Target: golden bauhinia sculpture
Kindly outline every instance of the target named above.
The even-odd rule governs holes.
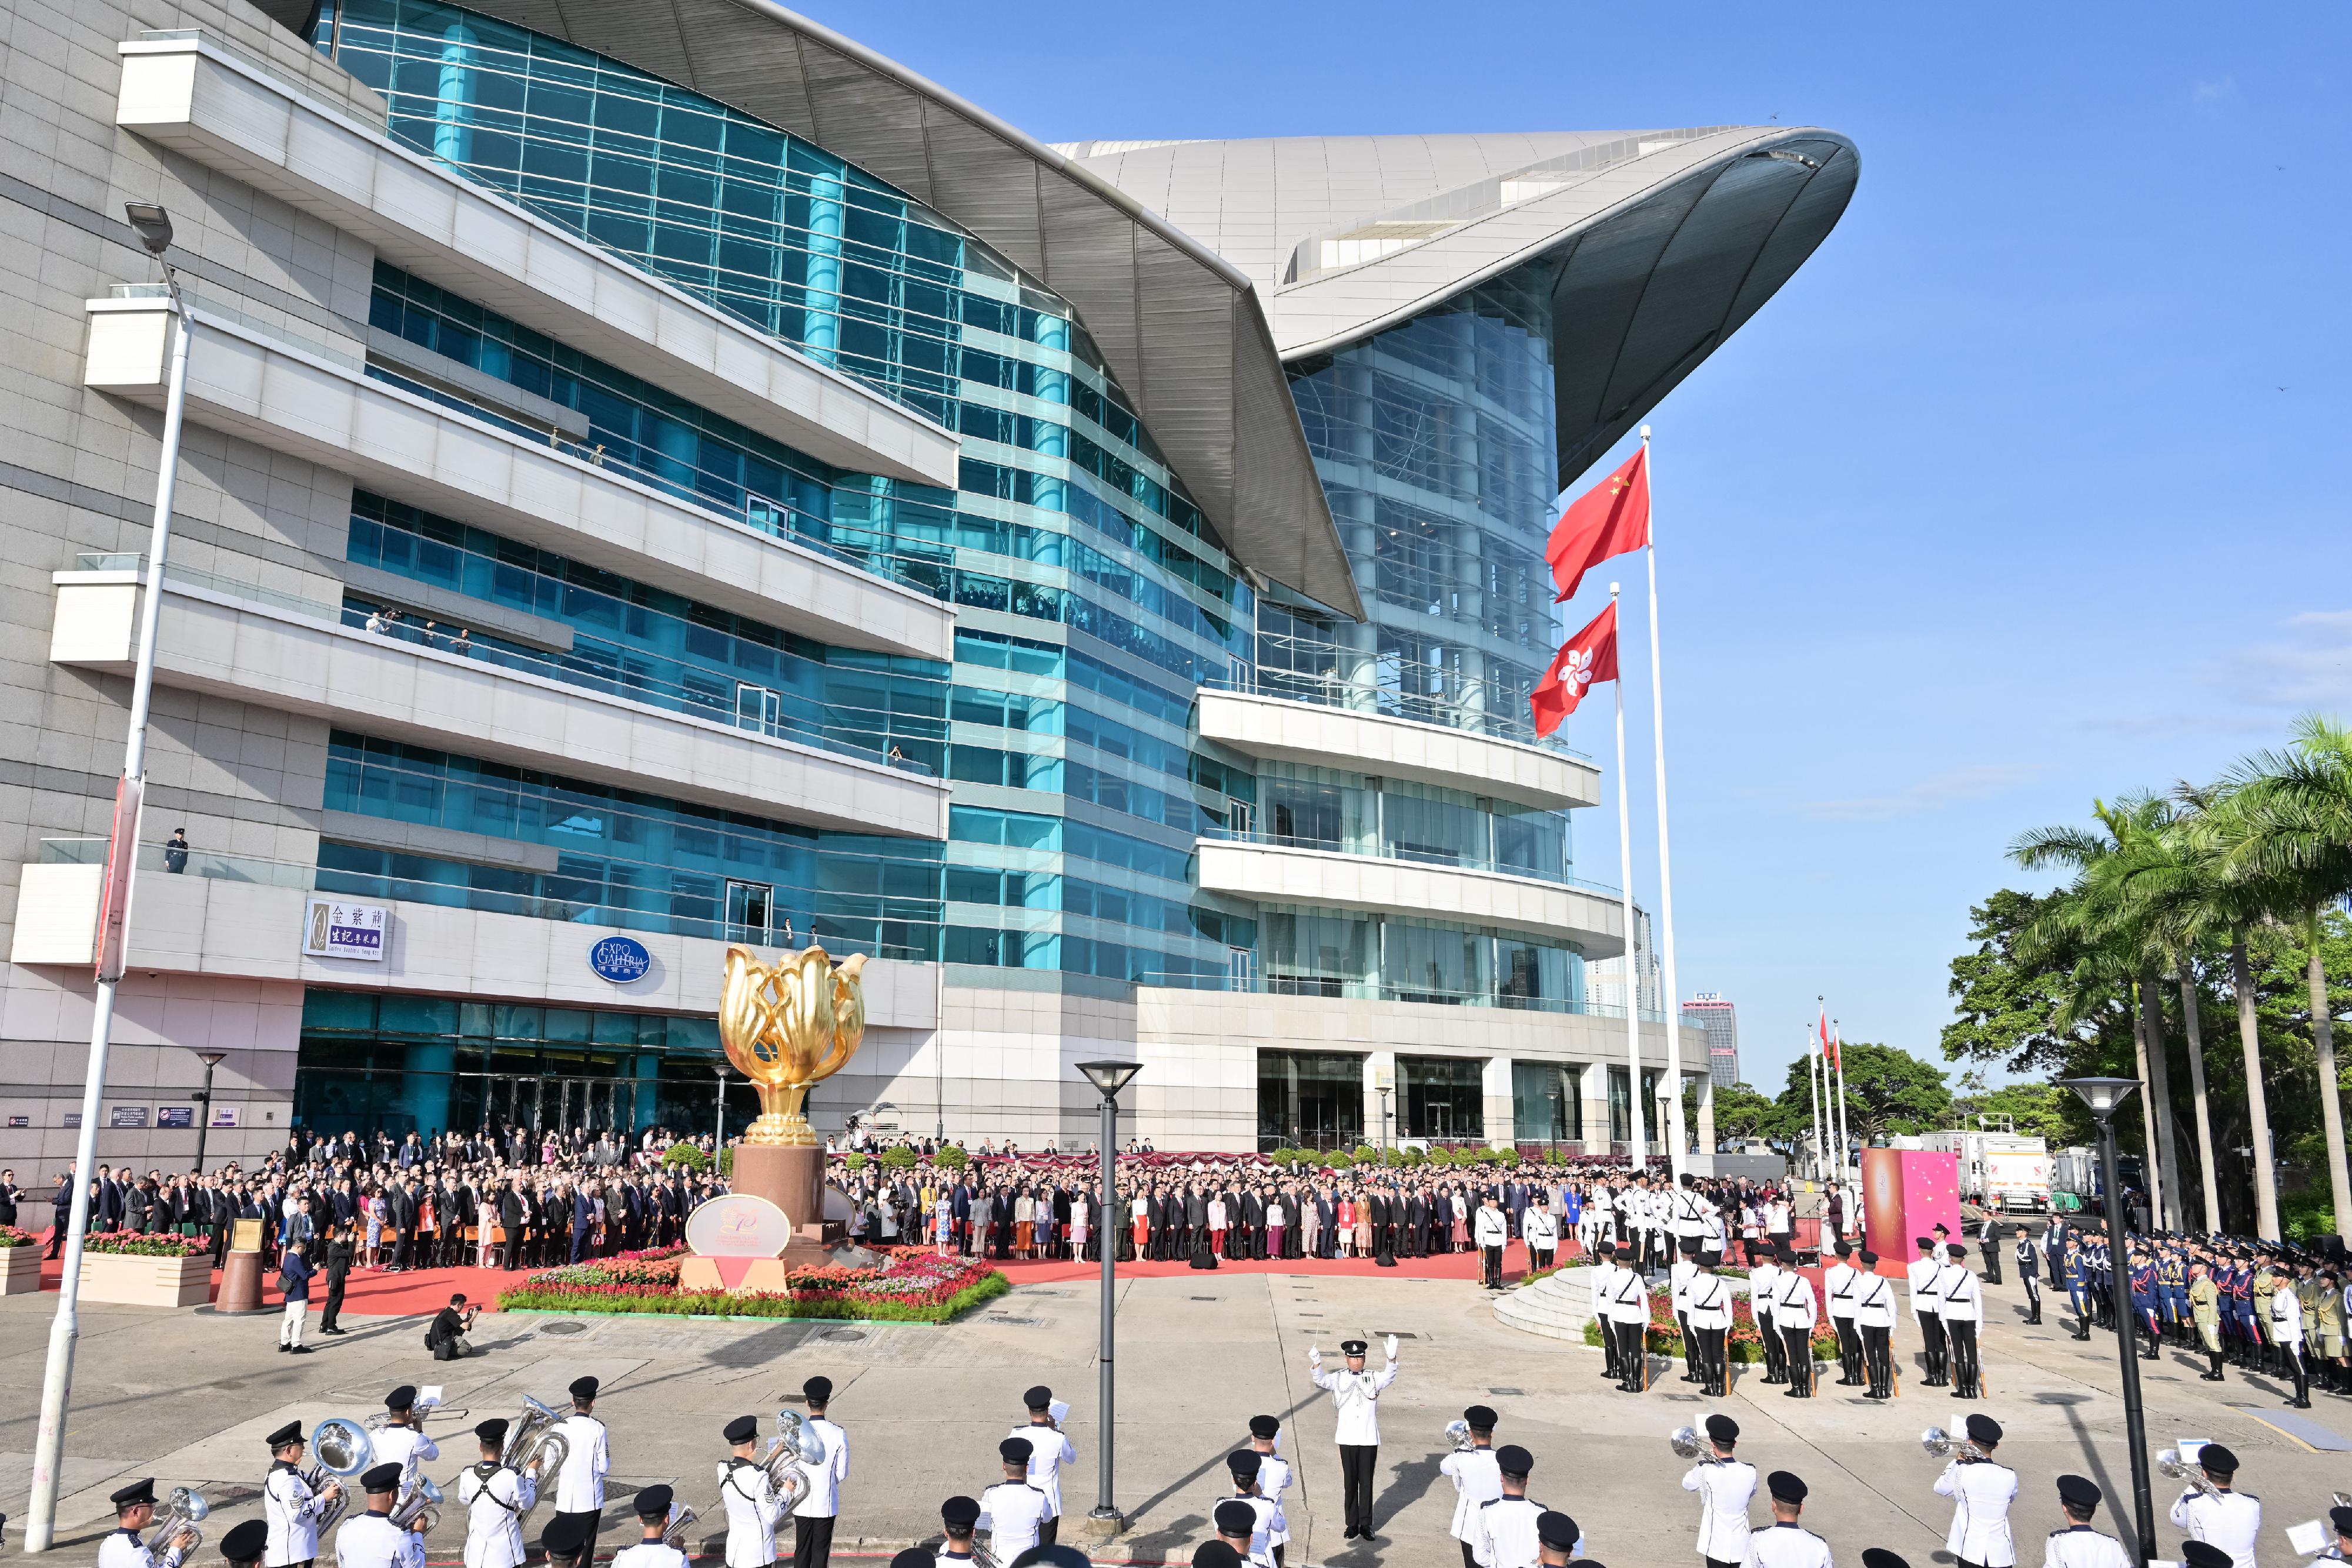
[[[860,1046],[866,1021],[860,973],[866,956],[856,954],[835,965],[819,945],[785,956],[774,966],[761,965],[751,948],[735,944],[727,949],[719,1019],[721,1040],[730,1062],[757,1086],[762,1110],[744,1136],[746,1144],[776,1146],[813,1146],[819,1142],[803,1110],[808,1089],[844,1068]]]

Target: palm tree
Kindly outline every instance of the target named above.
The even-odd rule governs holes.
[[[2275,886],[2282,897],[2281,915],[2305,946],[2309,1005],[2336,1234],[2352,1234],[2352,1172],[2348,1172],[2341,1099],[2333,1048],[2331,1011],[2321,946],[2322,912],[2352,892],[2352,729],[2313,714],[2298,720],[2290,747],[2249,758],[2232,772],[2224,863],[2231,872]]]
[[[2120,993],[2128,1008],[2137,994],[2133,1014],[2138,1075],[2147,1087],[2142,1106],[2147,1145],[2154,1160],[2149,1175],[2150,1211],[2167,1229],[2181,1229],[2179,1172],[2158,986],[2159,948],[2153,941],[2149,925],[2123,898],[2119,883],[2144,841],[2161,831],[2168,815],[2163,800],[2143,794],[2123,798],[2113,806],[2095,801],[2095,815],[2105,832],[2063,826],[2028,832],[2011,844],[2011,858],[2026,870],[2068,865],[2077,873],[2070,895],[2046,918],[2050,931],[2027,930],[2023,944],[2028,949],[2070,938],[2086,953],[2053,1028],[2071,1029],[2104,999]]]

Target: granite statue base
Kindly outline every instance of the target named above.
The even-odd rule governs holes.
[[[781,1257],[787,1265],[817,1266],[832,1261],[829,1250],[845,1241],[845,1228],[838,1221],[824,1221],[824,1155],[822,1147],[741,1144],[734,1146],[730,1190],[766,1198],[782,1209],[793,1225],[793,1239]]]

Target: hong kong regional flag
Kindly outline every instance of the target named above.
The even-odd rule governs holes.
[[[1574,711],[1592,684],[1618,679],[1616,605],[1613,601],[1591,622],[1566,642],[1530,694],[1534,726],[1538,737],[1550,735],[1569,714]]]
[[[1558,587],[1557,602],[1573,597],[1583,574],[1603,559],[1645,547],[1649,543],[1650,503],[1645,444],[1609,476],[1568,507],[1549,536],[1545,554]]]

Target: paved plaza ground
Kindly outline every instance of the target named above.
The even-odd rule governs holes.
[[[124,1476],[205,1483],[217,1502],[204,1556],[229,1522],[257,1514],[263,1434],[289,1418],[372,1414],[394,1383],[446,1384],[449,1410],[428,1426],[445,1450],[427,1472],[445,1480],[471,1457],[471,1421],[514,1412],[526,1393],[552,1402],[583,1372],[603,1379],[614,1460],[605,1550],[633,1539],[625,1490],[664,1480],[709,1517],[726,1418],[772,1412],[812,1373],[829,1375],[854,1448],[835,1553],[846,1562],[878,1556],[936,1530],[938,1501],[995,1479],[994,1445],[1021,1417],[1020,1391],[1044,1381],[1075,1406],[1067,1427],[1081,1457],[1064,1486],[1074,1525],[1096,1497],[1097,1286],[1069,1278],[1024,1286],[950,1328],[486,1316],[476,1361],[437,1367],[421,1350],[422,1318],[352,1317],[352,1333],[300,1359],[275,1353],[276,1318],[86,1307],[60,1537],[67,1560],[89,1562],[110,1519],[104,1494]],[[1610,1563],[1694,1563],[1695,1514],[1665,1435],[1711,1409],[1675,1378],[1638,1399],[1601,1381],[1599,1353],[1502,1328],[1485,1292],[1462,1280],[1221,1271],[1120,1281],[1117,1500],[1135,1523],[1099,1562],[1189,1561],[1250,1414],[1282,1415],[1301,1479],[1290,1500],[1292,1564],[1451,1564],[1450,1486],[1438,1473],[1444,1426],[1468,1402],[1488,1403],[1538,1459],[1531,1495],[1578,1518],[1592,1556]],[[2051,1478],[2069,1469],[2093,1476],[2128,1516],[2128,1474],[2114,1340],[2072,1341],[2055,1312],[2029,1329],[2014,1281],[1988,1290],[1988,1399],[1974,1406],[1918,1386],[1916,1361],[1906,1364],[1904,1397],[1882,1409],[1831,1387],[1813,1402],[1791,1401],[1745,1371],[1724,1405],[1743,1425],[1745,1458],[1804,1475],[1813,1490],[1806,1519],[1848,1563],[1880,1543],[1921,1564],[1939,1560],[1949,1506],[1930,1492],[1940,1467],[1918,1450],[1919,1430],[1983,1408],[2008,1427],[2001,1456],[2025,1480],[2016,1516],[2022,1562],[2040,1563],[2039,1536],[2059,1523]],[[2280,1527],[2324,1513],[2329,1489],[2352,1481],[2348,1453],[2317,1451],[2280,1426],[2282,1390],[2269,1379],[2195,1382],[2201,1363],[2172,1350],[2144,1367],[2152,1448],[2189,1437],[2224,1440],[2242,1456],[2242,1484],[2264,1500],[2264,1560],[2289,1561]],[[1307,1382],[1307,1348],[1394,1332],[1402,1339],[1401,1378],[1383,1402],[1377,1542],[1342,1540],[1329,1405]],[[52,1294],[0,1300],[0,1511],[10,1515],[6,1552],[19,1551]],[[2352,1438],[2352,1402],[2315,1395],[2305,1437]],[[456,1559],[463,1533],[455,1513],[429,1541],[436,1564]],[[2176,1552],[2179,1535],[2160,1521],[2176,1490],[2158,1483],[2162,1549]]]

